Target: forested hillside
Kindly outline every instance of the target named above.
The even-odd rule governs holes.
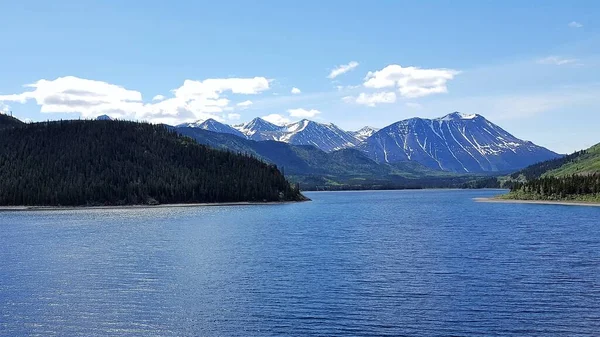
[[[298,200],[304,199],[296,187],[291,187],[277,167],[262,162],[252,157],[211,149],[169,130],[163,126],[123,121],[57,121],[53,122],[18,125],[0,129],[0,205],[110,205],[178,203]]]

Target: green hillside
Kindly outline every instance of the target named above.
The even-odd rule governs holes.
[[[600,173],[600,144],[596,144],[596,145],[584,151],[583,153],[573,160],[565,164],[558,168],[550,170],[542,175],[545,177],[562,177],[576,174],[579,175],[587,175],[596,173]]]

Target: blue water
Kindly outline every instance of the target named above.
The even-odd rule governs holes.
[[[0,336],[271,336],[293,335],[404,336],[598,336],[600,332],[600,208],[543,205],[476,203],[471,199],[499,193],[499,191],[407,191],[307,193],[312,202],[283,205],[0,213]]]

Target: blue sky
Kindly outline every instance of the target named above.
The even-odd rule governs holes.
[[[481,114],[516,135],[559,152],[571,152],[600,142],[600,38],[598,26],[599,1],[308,1],[298,2],[268,1],[72,1],[23,1],[1,1],[0,110],[11,110],[19,118],[33,120],[91,118],[104,113],[121,118],[176,123],[212,117],[233,125],[261,115],[275,122],[294,121],[305,117],[322,122],[332,122],[346,129],[357,129],[365,125],[380,127],[411,117],[439,117],[453,111]]]

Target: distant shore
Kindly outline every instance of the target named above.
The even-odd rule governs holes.
[[[473,200],[477,202],[498,203],[508,203],[529,204],[552,205],[580,206],[600,207],[600,203],[591,202],[573,201],[562,201],[540,200],[528,200],[508,199],[504,199],[493,197],[489,198],[474,198]]]
[[[311,199],[306,199],[308,200],[296,201],[254,202],[234,202],[212,203],[163,204],[153,205],[121,205],[99,206],[0,206],[0,212],[23,211],[53,211],[76,210],[101,210],[124,209],[144,209],[167,208],[201,207],[210,206],[208,207],[217,206],[240,206],[263,205],[277,205],[309,201]]]

